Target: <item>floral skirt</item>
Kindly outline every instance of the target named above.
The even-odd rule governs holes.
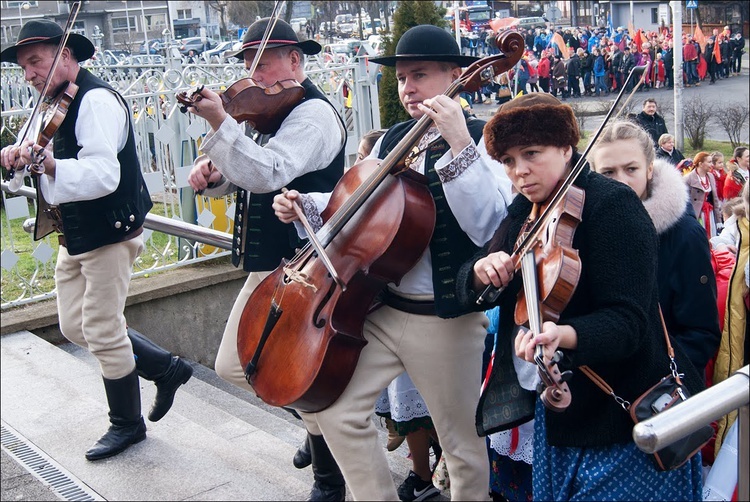
[[[613,500],[630,501],[639,500],[702,501],[702,476],[701,455],[697,454],[681,468],[666,472],[658,471],[650,456],[638,449],[634,442],[594,448],[560,447],[549,446],[546,441],[545,410],[541,400],[537,400],[535,424],[533,478],[533,490],[534,500],[560,501],[577,500]]]

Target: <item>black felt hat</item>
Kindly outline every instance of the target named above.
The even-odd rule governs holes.
[[[404,33],[397,44],[395,55],[372,58],[369,61],[387,66],[395,66],[398,61],[431,61],[454,62],[463,67],[470,65],[479,59],[475,57],[461,55],[460,49],[454,37],[448,31],[432,25],[419,25],[411,28]]]
[[[19,33],[17,41],[15,45],[7,48],[0,53],[0,61],[17,63],[17,51],[19,47],[42,43],[58,44],[64,33],[62,27],[53,21],[44,19],[32,20],[24,24]],[[95,50],[94,45],[84,36],[74,33],[70,33],[66,46],[70,47],[79,62],[87,60],[94,54]]]
[[[311,55],[318,54],[321,50],[321,45],[313,40],[309,40],[300,41],[297,36],[293,28],[283,20],[279,19],[273,28],[267,41],[266,48],[273,48],[285,46],[298,46],[304,54]],[[263,18],[253,23],[248,29],[243,38],[241,48],[237,51],[225,54],[228,57],[233,57],[242,58],[242,54],[246,50],[259,48],[263,39],[264,34],[271,18]]]

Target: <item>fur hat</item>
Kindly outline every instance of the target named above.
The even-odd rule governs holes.
[[[580,138],[578,124],[571,107],[562,103],[556,98],[546,93],[530,93],[516,98],[502,105],[484,128],[484,137],[487,151],[492,158],[498,160],[510,147],[526,145],[545,145],[561,147],[572,146],[575,151]]]
[[[469,66],[479,59],[475,57],[462,55],[459,47],[454,37],[447,31],[432,25],[419,25],[408,29],[400,38],[396,46],[395,55],[370,58],[370,61],[386,66],[395,66],[398,61],[437,61],[454,62],[463,67]]]
[[[56,22],[46,19],[30,20],[24,24],[19,33],[16,44],[7,48],[0,53],[0,60],[7,62],[17,63],[17,51],[19,47],[42,43],[58,44],[64,34],[64,30]],[[74,33],[70,33],[66,44],[72,51],[77,61],[81,62],[87,60],[94,54],[95,50],[94,45],[84,36]]]
[[[313,40],[309,40],[299,41],[297,35],[291,25],[280,19],[278,19],[271,32],[268,38],[266,48],[270,49],[285,46],[298,46],[304,54],[311,55],[319,53],[321,49],[321,45],[317,42]],[[256,21],[248,28],[243,38],[241,48],[237,51],[225,54],[228,57],[235,57],[242,59],[245,50],[254,49],[258,49],[271,18],[264,18]]]

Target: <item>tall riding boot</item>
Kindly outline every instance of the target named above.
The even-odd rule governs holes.
[[[141,414],[140,388],[137,374],[135,370],[123,378],[112,380],[103,377],[105,391],[110,411],[109,416],[111,424],[107,432],[85,454],[87,460],[92,461],[110,457],[119,454],[133,444],[140,442],[146,438],[146,427]]]
[[[191,378],[193,371],[191,366],[176,356],[157,345],[133,328],[127,327],[127,333],[133,347],[138,375],[145,379],[155,383],[157,391],[152,407],[148,415],[148,419],[153,422],[160,420],[169,410],[172,406],[177,389]]]
[[[309,441],[310,434],[308,433],[305,439],[298,449],[293,458],[293,465],[298,469],[303,469],[312,464],[312,459],[310,450]]]
[[[308,434],[309,445],[312,458],[312,466],[314,477],[314,484],[310,494],[309,501],[341,501],[345,500],[346,491],[344,478],[327,445],[323,436]]]

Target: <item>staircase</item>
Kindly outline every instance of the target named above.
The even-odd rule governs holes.
[[[291,460],[305,433],[302,423],[286,411],[265,405],[255,397],[221,380],[212,370],[193,362],[194,377],[178,391],[174,405],[166,417],[156,423],[147,422],[148,438],[114,457],[96,462],[85,461],[84,453],[108,427],[106,400],[97,361],[89,352],[72,344],[54,346],[25,330],[1,337],[1,403],[3,466],[9,465],[6,453],[19,462],[61,500],[306,500],[313,481],[311,469],[295,470]],[[387,455],[396,485],[402,481],[411,466],[405,445]],[[155,393],[155,386],[150,382],[141,379],[143,412],[146,416]],[[3,473],[2,500],[13,486]],[[14,500],[35,500],[39,496],[19,494],[13,491]],[[386,441],[386,432],[378,425],[383,445]]]

